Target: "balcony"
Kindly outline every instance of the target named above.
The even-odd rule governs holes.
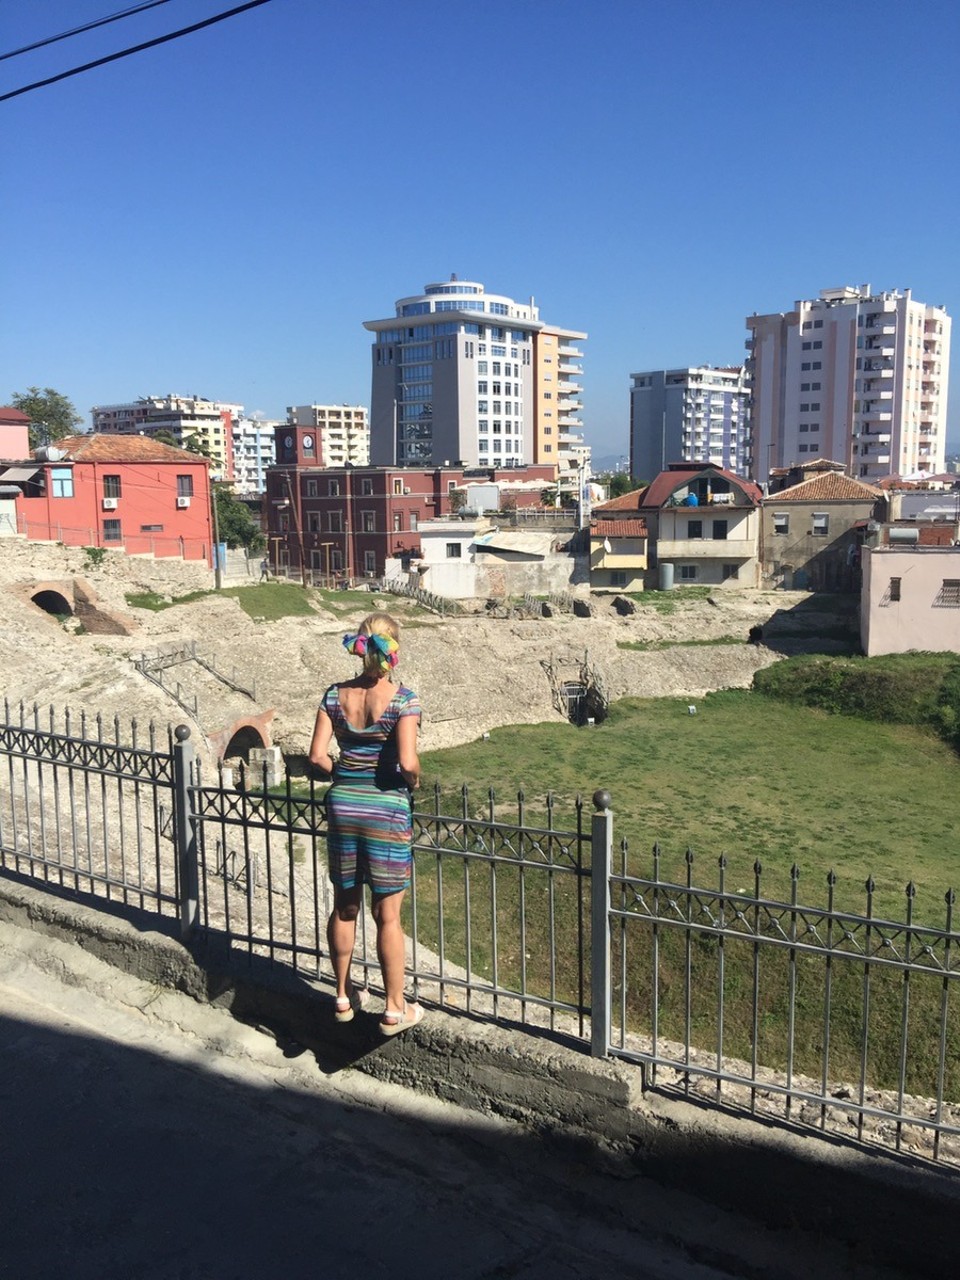
[[[672,539],[658,538],[657,543],[657,555],[660,560],[717,560],[726,561],[749,559],[757,554],[757,544],[755,539],[713,539],[709,538],[693,539]]]
[[[863,410],[861,417],[864,422],[891,422],[893,416],[891,412],[884,410],[873,408]]]

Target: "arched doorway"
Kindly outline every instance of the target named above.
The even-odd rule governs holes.
[[[73,607],[64,595],[58,591],[51,589],[43,589],[31,597],[33,603],[42,610],[55,617],[72,617],[74,612]]]
[[[249,725],[244,725],[231,736],[223,755],[223,759],[242,759],[245,763],[249,763],[249,752],[254,749],[262,749],[266,745],[263,738],[257,729]]]

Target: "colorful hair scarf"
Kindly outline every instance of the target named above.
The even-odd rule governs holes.
[[[398,642],[390,636],[379,634],[361,634],[351,635],[344,635],[342,642],[348,653],[363,658],[372,653],[376,655],[380,668],[385,672],[395,667],[398,662]]]

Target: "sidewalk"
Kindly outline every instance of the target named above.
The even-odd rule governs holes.
[[[904,1274],[956,1273],[948,1255],[949,1179],[891,1169],[889,1181],[865,1183],[865,1169],[823,1143],[815,1173],[832,1210],[812,1201],[812,1180],[798,1176],[816,1153],[790,1151],[791,1135],[773,1135],[783,1183],[780,1221],[764,1226],[694,1196],[706,1162],[719,1197],[757,1210],[757,1185],[768,1176],[760,1134],[723,1138],[703,1117],[626,1105],[623,1071],[541,1040],[432,1011],[422,1026],[384,1045],[372,1024],[340,1027],[329,1017],[329,1000],[264,989],[271,1034],[187,993],[201,977],[176,941],[0,877],[0,1212],[3,1218],[0,1276],[26,1280],[55,1275],[85,1280],[245,1277],[466,1277],[638,1277],[713,1280],[720,1276],[885,1280]],[[632,1155],[591,1133],[591,1116],[604,1113],[626,1140],[645,1136],[647,1150]],[[229,991],[222,974],[213,979],[217,997],[256,1019],[252,996],[239,981]],[[903,1243],[898,1271],[886,1267],[892,1228]],[[820,1216],[816,1234],[794,1229],[807,1209]],[[848,1223],[852,1242],[841,1245],[828,1237],[839,1222]],[[870,1214],[857,1202],[865,1187],[875,1193]],[[524,1124],[492,1114],[492,1098]],[[466,1099],[472,1086],[471,1110],[431,1094]]]

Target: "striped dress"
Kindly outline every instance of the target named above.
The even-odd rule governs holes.
[[[339,700],[339,685],[332,685],[323,696],[322,708],[330,718],[340,751],[327,797],[329,876],[336,886],[345,890],[367,882],[374,893],[389,894],[409,887],[411,869],[412,821],[410,793],[399,771],[395,730],[401,717],[421,714],[420,702],[416,694],[400,684],[379,720],[366,728],[357,728],[348,721]]]

